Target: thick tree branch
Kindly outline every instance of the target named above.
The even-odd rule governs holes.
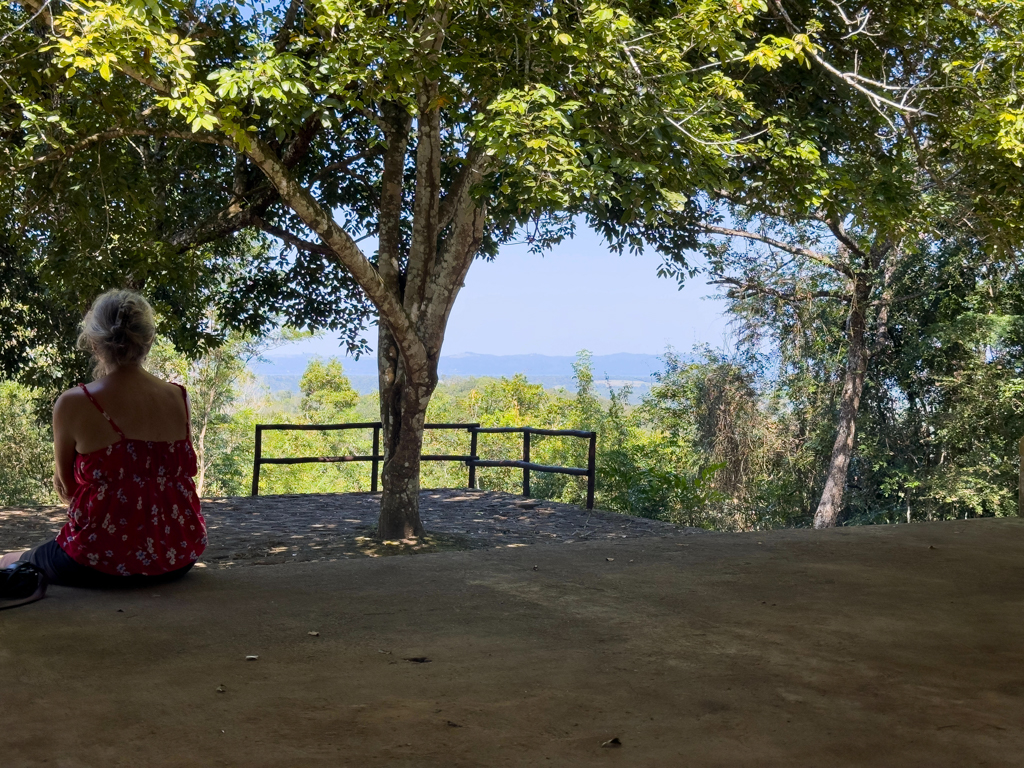
[[[302,0],[291,0],[281,27],[278,31],[275,37],[275,52],[282,53],[288,44],[298,11],[302,4]]]
[[[253,216],[257,213],[255,208],[243,209],[234,201],[229,207],[220,211],[194,226],[181,229],[173,233],[166,242],[178,251],[185,251],[203,244],[217,240],[253,225]]]
[[[402,297],[401,268],[402,218],[405,162],[412,120],[411,116],[398,104],[386,103],[381,106],[386,125],[385,136],[386,144],[384,150],[378,234],[379,246],[378,268],[385,285],[395,296]]]
[[[132,79],[149,88],[155,92],[163,96],[167,96],[171,95],[171,86],[164,81],[140,72],[130,65],[122,61],[118,61],[115,66],[116,69]]]
[[[307,227],[317,234],[325,245],[329,247],[338,261],[346,268],[380,313],[380,319],[388,325],[411,373],[420,373],[427,365],[427,352],[398,297],[387,289],[381,276],[348,233],[343,230],[307,189],[291,176],[290,171],[267,143],[254,136],[246,153],[276,188],[281,198],[299,217]]]
[[[404,305],[412,320],[418,323],[427,305],[431,303],[429,280],[436,260],[438,239],[438,210],[440,197],[441,163],[440,112],[437,102],[438,86],[436,82],[426,82],[418,95],[419,113],[417,120],[416,177],[410,250],[407,263]]]
[[[863,259],[867,256],[859,245],[846,231],[841,221],[832,216],[828,216],[824,214],[816,214],[812,217],[825,224],[840,243],[841,243],[854,254]]]
[[[241,153],[237,156],[233,176],[232,199],[226,208],[196,226],[180,230],[169,239],[169,243],[182,251],[227,236],[247,227],[258,226],[268,208],[280,198],[275,189],[266,187],[266,182],[257,186],[250,185],[246,172],[246,156]],[[307,153],[316,129],[310,127],[308,122],[286,147],[284,164],[290,169]],[[305,242],[293,236],[299,242]]]
[[[486,220],[486,204],[477,204],[470,198],[468,184],[463,193],[463,204],[456,215],[451,231],[446,238],[431,279],[434,290],[433,300],[427,310],[428,314],[425,323],[426,337],[436,344],[435,354],[439,354],[445,328],[456,298],[464,283],[466,275],[482,243]]]
[[[463,197],[473,183],[479,180],[485,159],[480,151],[472,147],[468,152],[457,176],[448,192],[440,202],[438,214],[438,227],[442,230],[451,223],[463,202]]]
[[[412,215],[412,228],[410,248],[406,269],[406,281],[404,303],[407,313],[418,327],[432,301],[432,287],[430,280],[436,260],[438,243],[438,215],[441,187],[441,132],[439,83],[425,75],[420,75],[416,92],[417,108],[416,178]],[[424,54],[423,68],[435,63],[444,41],[448,18],[447,2],[441,1],[419,19],[419,48]]]
[[[287,168],[292,169],[301,158],[305,156],[315,137],[322,128],[319,113],[314,113],[307,118],[301,127],[297,130],[295,135],[290,139],[281,155],[282,161]]]

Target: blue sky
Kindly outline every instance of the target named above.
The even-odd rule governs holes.
[[[598,355],[625,352],[660,354],[669,345],[686,352],[695,344],[706,343],[716,347],[729,346],[727,323],[721,312],[723,303],[708,297],[716,292],[700,275],[680,290],[674,282],[655,275],[660,259],[654,252],[636,256],[611,254],[597,235],[583,228],[576,237],[542,256],[530,254],[524,245],[506,245],[494,262],[475,261],[451,315],[443,350],[445,356],[459,353],[572,355],[584,348]],[[330,355],[339,353],[337,340],[329,335],[274,350],[272,356],[312,353]]]

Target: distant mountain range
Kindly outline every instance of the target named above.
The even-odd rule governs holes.
[[[443,377],[510,377],[519,373],[523,374],[531,381],[549,387],[572,387],[574,356],[551,356],[535,354],[517,355],[498,355],[465,353],[441,357],[439,364],[439,375]],[[655,355],[619,353],[608,355],[596,355],[591,358],[591,365],[597,383],[602,390],[606,379],[615,387],[631,383],[636,390],[646,390],[652,381],[652,374],[664,367],[661,358]],[[253,372],[265,378],[272,389],[298,390],[298,382],[314,354],[301,354],[276,357],[251,365]],[[364,392],[376,390],[376,356],[370,355],[357,360],[342,357],[343,368],[357,391]]]

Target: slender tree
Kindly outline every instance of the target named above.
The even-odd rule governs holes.
[[[781,130],[789,143],[778,150],[738,156],[730,183],[715,191],[700,230],[711,236],[707,248],[714,282],[724,285],[750,330],[798,328],[802,308],[819,301],[842,306],[844,371],[835,414],[835,437],[814,519],[816,528],[837,525],[856,439],[856,426],[870,356],[888,350],[891,303],[907,299],[894,295],[894,285],[909,262],[919,263],[940,239],[957,234],[974,238],[994,259],[1020,248],[1024,182],[1020,167],[1024,148],[1024,117],[1016,105],[1017,71],[1021,62],[1021,5],[994,1],[970,7],[938,2],[799,3],[771,0],[769,13],[762,17],[766,39],[779,34],[792,42],[791,48],[762,48],[764,71],[751,73],[749,91],[765,117],[761,124],[767,148]],[[780,51],[790,64],[778,67]],[[793,340],[776,336],[777,344]]]

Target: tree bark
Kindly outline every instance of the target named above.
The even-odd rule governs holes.
[[[423,436],[423,426],[429,401],[437,382],[437,358],[433,359],[425,375],[413,376],[406,368],[391,332],[381,323],[378,336],[378,363],[383,452],[382,483],[383,488],[378,526],[378,537],[388,540],[417,538],[425,534],[419,514],[420,464]]]
[[[856,424],[868,360],[868,352],[865,339],[867,302],[870,294],[870,285],[863,275],[859,274],[855,277],[847,330],[848,348],[846,369],[841,397],[837,434],[827,472],[823,492],[814,516],[813,524],[815,528],[836,527],[841,512],[849,467],[854,447]]]

